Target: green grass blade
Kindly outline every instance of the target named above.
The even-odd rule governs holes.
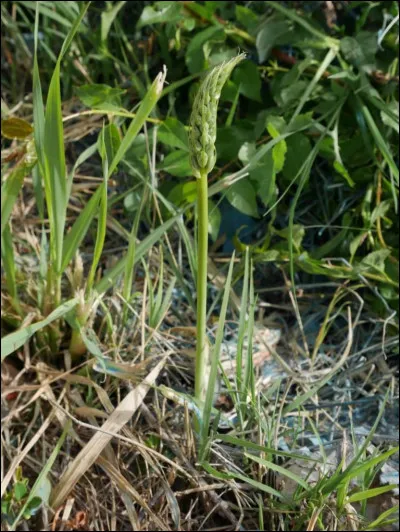
[[[42,92],[40,78],[37,56],[38,38],[39,12],[39,6],[40,2],[36,2],[35,22],[34,31],[34,58],[32,80],[33,104],[34,134],[35,144],[38,161],[37,177],[34,189],[41,188],[40,178],[44,175],[44,139],[45,117]],[[44,214],[43,199],[37,199],[39,203]],[[51,213],[49,210],[49,217],[51,217]]]
[[[311,80],[303,94],[300,99],[300,101],[290,120],[289,126],[293,123],[296,118],[301,112],[304,106],[307,102],[312,92],[322,77],[329,66],[335,58],[337,53],[337,48],[331,48],[328,52],[324,60],[320,65],[312,80]]]
[[[242,362],[243,346],[246,334],[247,334],[246,330],[248,309],[249,279],[249,247],[246,247],[245,258],[245,264],[242,295],[241,300],[241,305],[239,317],[239,323],[238,336],[236,360],[236,387],[240,394],[239,404],[244,399],[243,395],[244,387],[242,372],[243,372]]]
[[[165,233],[177,220],[179,215],[166,221],[152,232],[143,240],[139,243],[136,249],[134,263],[140,260],[149,250]],[[117,278],[124,270],[127,259],[127,255],[125,255],[113,268],[106,272],[103,278],[94,286],[98,293],[102,293],[113,286]]]
[[[357,493],[355,493],[349,496],[347,501],[350,503],[359,502],[382,494],[395,489],[398,487],[395,483],[390,485],[382,486],[380,487],[362,491]]]
[[[218,365],[221,347],[224,333],[224,329],[227,309],[228,307],[235,255],[233,252],[230,263],[226,281],[224,293],[214,347],[213,346],[212,353],[209,378],[203,413],[201,439],[201,446],[200,455],[202,461],[206,451],[209,426],[212,407],[213,407],[215,386],[218,375]]]
[[[1,359],[2,361],[10,354],[26,343],[31,337],[34,334],[54,321],[62,317],[73,309],[78,302],[78,299],[74,298],[62,304],[44,319],[40,321],[22,328],[12,333],[7,335],[1,339]]]
[[[234,472],[224,473],[220,472],[213,467],[209,463],[205,462],[201,464],[205,470],[211,475],[221,480],[236,479],[240,480],[254,487],[259,490],[274,496],[278,498],[278,499],[282,499],[284,497],[278,491],[274,489],[269,486],[244,475],[239,473],[232,473]]]
[[[126,3],[126,1],[120,1],[112,6],[111,9],[105,10],[107,11],[102,11],[101,16],[101,40],[104,44],[107,39],[108,35],[115,18],[121,9]]]
[[[147,187],[145,187],[142,193],[142,197],[134,219],[130,236],[126,258],[123,289],[123,296],[126,302],[129,303],[131,296],[135,262],[136,246],[136,242],[139,225],[142,212],[147,199]],[[125,304],[123,312],[123,321],[125,324],[127,308]]]
[[[285,407],[283,411],[283,416],[297,409],[305,402],[310,398],[316,395],[319,389],[323,386],[332,378],[332,374],[328,374],[325,378],[321,380],[318,384],[313,387],[307,392],[303,394],[298,396]]]
[[[79,156],[76,161],[72,169],[68,178],[68,182],[67,187],[68,189],[67,194],[68,198],[70,198],[73,181],[74,175],[78,167],[82,164],[93,155],[97,152],[98,147],[96,142],[94,144],[85,149]]]
[[[7,226],[8,222],[10,216],[16,200],[21,189],[26,172],[26,168],[24,164],[19,164],[16,168],[12,170],[7,178],[2,185],[1,190],[1,235]]]
[[[145,122],[145,121],[154,108],[161,94],[165,79],[166,72],[160,72],[147,92],[143,100],[122,141],[116,154],[109,167],[109,177],[113,173],[129,148]]]
[[[45,115],[44,142],[44,166],[46,178],[48,185],[47,206],[51,205],[51,254],[53,262],[53,268],[55,272],[60,272],[61,268],[63,239],[66,214],[67,198],[67,188],[64,145],[61,102],[60,81],[60,63],[58,62],[55,68],[50,85],[47,101]]]
[[[71,43],[80,26],[87,11],[89,7],[91,2],[89,0],[83,7],[80,14],[75,20],[70,28],[69,32],[66,38],[63,43],[58,60],[58,62],[61,62]]]
[[[9,530],[15,530],[19,522],[27,509],[29,504],[35,497],[40,496],[44,484],[46,482],[51,492],[51,485],[48,479],[48,476],[55,461],[71,428],[72,424],[71,420],[67,420],[62,433],[52,452],[45,465],[38,476],[27,498],[15,520]],[[48,499],[41,502],[47,504],[48,504]]]
[[[399,170],[392,156],[390,148],[382,136],[382,135],[374,120],[374,119],[367,106],[361,101],[360,101],[362,112],[364,116],[367,123],[369,129],[375,141],[377,147],[386,161],[396,180],[396,184],[399,185]]]
[[[5,274],[5,282],[8,292],[11,297],[13,302],[18,308],[18,295],[16,279],[15,274],[16,270],[15,266],[13,245],[11,232],[9,226],[7,225],[4,231],[1,235],[1,256]]]
[[[253,455],[249,453],[245,453],[246,457],[263,466],[271,470],[279,473],[284,476],[288,477],[306,490],[309,490],[309,485],[300,477],[291,471],[273,463],[273,462],[269,461]]]
[[[90,293],[93,283],[97,267],[100,260],[104,245],[106,233],[107,215],[107,200],[108,164],[107,149],[106,151],[104,129],[103,127],[103,135],[101,136],[103,164],[103,172],[104,180],[102,184],[101,190],[99,210],[95,247],[91,266],[86,287],[87,293]]]
[[[61,265],[61,271],[64,271],[74,256],[79,246],[86,234],[96,214],[103,191],[103,185],[101,185],[92,196],[89,201],[79,215],[71,229],[64,239],[62,260]]]
[[[297,14],[294,9],[288,9],[279,2],[271,1],[267,4],[272,7],[304,28],[312,35],[313,35],[323,43],[326,47],[330,47],[339,48],[339,41],[333,38],[329,37],[321,31],[317,29],[307,21],[307,19]]]
[[[388,519],[391,515],[396,514],[399,510],[399,505],[397,505],[385,511],[375,520],[371,523],[365,528],[361,529],[367,531],[379,530],[378,529],[378,527],[382,527],[384,523],[386,523]],[[394,521],[390,521],[388,524],[398,521],[398,517]]]

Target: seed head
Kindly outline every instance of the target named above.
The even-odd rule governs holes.
[[[204,79],[195,98],[190,119],[190,132],[189,136],[190,160],[194,175],[198,178],[204,173],[208,174],[214,168],[216,161],[216,150],[215,146],[217,122],[217,108],[222,88],[236,65],[247,56],[243,53],[234,58],[213,68]]]

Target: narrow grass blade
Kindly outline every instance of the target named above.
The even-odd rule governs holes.
[[[298,396],[285,407],[283,411],[283,415],[285,415],[292,411],[297,409],[305,402],[310,398],[316,395],[319,389],[325,385],[333,376],[329,373],[325,378],[321,380],[318,384],[313,387],[307,392],[303,394]]]
[[[355,502],[359,502],[382,494],[395,489],[398,488],[398,484],[393,484],[384,486],[367,490],[352,494],[348,497],[347,501],[351,504]]]
[[[79,246],[86,234],[97,212],[101,195],[103,188],[101,184],[100,186],[92,196],[89,201],[79,215],[71,229],[64,239],[62,260],[61,265],[61,271],[64,271],[74,256]]]
[[[300,477],[291,471],[272,462],[253,455],[249,453],[245,453],[246,457],[263,466],[271,470],[279,473],[284,476],[291,479],[306,490],[309,490],[309,485]]]
[[[208,444],[208,433],[212,407],[213,407],[215,386],[218,375],[218,365],[220,353],[224,332],[225,322],[230,293],[235,255],[233,252],[230,263],[226,281],[224,293],[214,347],[212,348],[211,364],[207,390],[204,407],[202,423],[200,459],[203,460]]]
[[[243,286],[239,319],[238,339],[237,343],[236,364],[236,387],[240,394],[239,405],[243,397],[243,375],[242,358],[244,341],[247,334],[248,303],[249,287],[249,248],[246,246],[245,259],[245,266],[244,271]]]
[[[394,523],[398,521],[398,517],[393,520],[389,520],[389,517],[394,514],[398,513],[399,509],[399,505],[397,505],[391,508],[390,508],[384,512],[375,520],[371,523],[365,528],[361,529],[367,531],[374,531],[379,530],[379,526],[381,530],[384,525],[385,524],[389,524]]]
[[[51,204],[51,232],[52,236],[51,243],[52,260],[54,261],[53,268],[59,273],[61,269],[63,238],[66,214],[67,198],[67,188],[64,145],[61,103],[60,80],[60,63],[57,62],[50,85],[46,106],[45,117],[44,140],[44,167],[47,185],[47,205]]]
[[[140,203],[134,218],[126,255],[126,260],[124,276],[123,292],[123,296],[126,302],[129,303],[131,296],[135,262],[136,246],[136,242],[139,225],[142,212],[147,199],[147,187],[144,187]],[[123,312],[123,322],[125,323],[126,319],[127,307],[125,304]]]
[[[15,270],[14,252],[11,233],[9,226],[7,225],[4,231],[1,235],[1,253],[2,261],[5,273],[5,280],[7,291],[11,297],[14,302],[18,304],[18,296],[16,279],[15,274],[16,268]]]
[[[393,158],[390,148],[387,143],[382,136],[382,135],[374,120],[374,119],[367,106],[361,101],[361,108],[369,129],[372,135],[379,150],[386,161],[396,180],[396,184],[399,185],[399,170]]]
[[[322,459],[314,459],[307,456],[290,452],[277,450],[278,449],[271,448],[240,438],[235,437],[228,434],[219,434],[218,439],[227,443],[237,446],[242,447],[245,449],[257,451],[273,455],[310,462],[322,463]]]
[[[152,232],[143,240],[138,245],[136,249],[134,262],[139,261],[149,250],[165,233],[177,220],[179,215],[166,221]],[[102,293],[113,286],[118,276],[123,273],[127,259],[126,254],[113,268],[106,272],[103,278],[95,286],[96,292]]]
[[[124,156],[126,152],[141,129],[145,121],[155,106],[161,94],[166,76],[166,71],[165,71],[158,74],[150,88],[147,92],[142,102],[124,137],[114,158],[110,163],[109,170],[109,176],[111,176]]]
[[[107,152],[105,144],[104,127],[102,137],[101,135],[103,164],[103,172],[104,180],[102,184],[99,208],[98,222],[95,246],[91,267],[89,273],[86,289],[88,294],[91,291],[97,267],[100,260],[104,245],[106,233],[107,215],[107,194],[108,170],[108,161]]]
[[[323,43],[327,47],[332,47],[339,48],[339,41],[333,38],[329,37],[322,32],[317,29],[312,25],[303,17],[297,14],[295,10],[289,9],[281,4],[280,2],[271,1],[267,4],[272,7],[304,28],[312,35],[313,35]]]
[[[117,15],[121,9],[126,3],[126,1],[121,1],[117,3],[111,8],[105,11],[102,11],[101,16],[101,40],[104,44],[106,42],[110,29]]]
[[[10,216],[16,200],[21,189],[26,172],[25,164],[21,164],[12,171],[2,185],[1,190],[1,235],[7,226],[8,222]]]
[[[70,420],[68,420],[60,437],[49,458],[41,471],[18,515],[10,528],[11,531],[14,531],[29,505],[32,500],[36,497],[42,498],[41,495],[43,491],[51,491],[51,485],[48,476],[55,461],[64,443],[65,439],[69,432],[72,424]],[[42,503],[48,504],[48,500],[42,500]],[[45,483],[47,489],[43,490]]]
[[[42,92],[40,78],[38,62],[37,58],[38,38],[39,14],[39,6],[40,2],[36,2],[35,22],[34,31],[34,52],[33,75],[32,81],[33,101],[34,136],[37,156],[38,157],[39,169],[41,176],[44,172],[44,139],[45,117]]]
[[[335,58],[337,53],[336,47],[330,49],[327,54],[324,60],[320,65],[312,80],[311,80],[303,94],[300,99],[299,103],[290,120],[289,126],[293,123],[296,118],[301,112],[304,106],[307,102],[312,92],[322,77],[326,70]]]
[[[208,463],[202,463],[203,468],[210,474],[215,477],[223,480],[236,479],[240,480],[254,487],[259,490],[274,496],[279,499],[283,499],[283,496],[276,490],[267,485],[253,479],[242,474],[233,472],[225,473],[220,472],[213,467]]]
[[[22,328],[12,333],[7,335],[1,339],[1,359],[2,361],[10,354],[26,343],[31,337],[34,334],[54,321],[62,317],[73,309],[78,302],[78,299],[74,298],[62,304],[43,320]]]

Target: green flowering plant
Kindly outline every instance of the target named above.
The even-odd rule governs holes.
[[[207,268],[208,246],[208,193],[207,176],[214,168],[217,157],[215,144],[217,127],[217,109],[222,89],[236,65],[246,57],[243,53],[230,60],[214,67],[203,80],[194,101],[190,121],[190,132],[189,137],[190,159],[193,173],[197,180],[197,211],[198,215],[197,250],[198,259],[197,282],[197,341],[195,379],[195,396],[201,405],[205,400],[207,392],[209,363],[209,348],[206,334]],[[195,429],[199,432],[200,420],[195,418]]]

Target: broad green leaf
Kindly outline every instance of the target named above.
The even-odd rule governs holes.
[[[176,2],[157,2],[150,6],[146,6],[143,10],[139,20],[137,24],[137,30],[144,26],[149,25],[169,22],[171,23],[176,22],[181,19],[181,6]]]
[[[310,154],[312,149],[310,140],[303,133],[296,133],[286,139],[287,150],[285,159],[285,163],[282,172],[284,176],[288,180],[292,180],[298,173],[304,162]]]
[[[165,120],[160,127],[158,131],[158,139],[163,143],[169,146],[178,148],[182,150],[188,151],[189,149],[187,132],[184,125],[175,118],[171,117]]]
[[[177,184],[170,192],[168,195],[168,200],[175,205],[179,206],[186,202],[193,203],[197,198],[197,185],[196,181],[189,181],[191,182]]]
[[[101,107],[105,104],[110,104],[118,108],[121,108],[121,96],[126,91],[118,88],[113,88],[105,84],[87,84],[75,88],[76,92],[82,103],[88,107],[95,108]]]
[[[221,127],[217,129],[217,133],[216,146],[218,161],[230,162],[238,157],[238,154],[241,147],[245,142],[252,142],[256,140],[255,136],[254,125],[251,121],[237,121],[234,125],[227,127]]]
[[[228,188],[226,195],[227,200],[238,210],[243,213],[253,217],[258,218],[259,217],[255,191],[254,188],[249,181],[242,180],[236,183],[235,183]]]
[[[361,67],[366,61],[365,56],[363,50],[360,45],[355,38],[348,36],[344,36],[340,41],[340,48],[343,55],[348,62],[353,65],[357,67]]]
[[[368,236],[368,232],[362,232],[354,238],[350,243],[349,248],[351,259],[352,260],[357,251],[357,250],[363,243]]]
[[[106,235],[107,213],[108,198],[107,191],[107,187],[109,175],[108,169],[109,161],[114,159],[116,150],[117,152],[120,144],[113,146],[111,129],[105,132],[103,127],[103,133],[100,137],[100,145],[99,149],[103,162],[103,181],[99,203],[98,226],[97,224],[96,238],[94,250],[86,287],[87,293],[90,294],[95,276],[96,270],[101,257]],[[108,155],[112,155],[112,159],[108,159]]]
[[[384,108],[381,111],[381,118],[384,124],[392,128],[399,134],[399,103],[393,99],[391,102],[384,104]]]
[[[192,37],[187,48],[185,59],[190,73],[192,74],[203,71],[206,66],[205,61],[205,57],[203,49],[204,45],[210,46],[214,42],[223,42],[225,38],[225,33],[221,27],[213,25],[196,34],[194,37]]]
[[[261,90],[261,80],[259,71],[255,63],[246,59],[238,66],[233,75],[233,80],[239,88],[239,93],[250,99],[261,102],[260,92]]]
[[[236,20],[251,34],[255,30],[259,23],[259,18],[257,14],[247,7],[240,5],[236,4],[235,7]]]
[[[52,266],[55,272],[60,273],[62,259],[64,230],[68,200],[68,192],[66,171],[63,126],[61,102],[60,80],[61,62],[90,4],[86,4],[71,26],[70,30],[63,43],[50,83],[46,104],[44,130],[44,136],[36,139],[43,142],[43,146],[37,146],[38,151],[43,150],[44,159],[39,159],[43,164],[46,201],[50,219],[51,249]]]
[[[393,200],[385,200],[375,207],[371,215],[371,219],[370,222],[372,226],[378,219],[384,217],[389,210],[393,204]]]
[[[124,197],[124,206],[127,211],[131,213],[135,212],[135,211],[139,208],[142,196],[143,191],[133,191]]]
[[[107,8],[101,12],[101,41],[104,42],[107,40],[108,34],[113,23],[116,17],[120,10],[126,3],[126,1],[121,1],[110,6],[109,8],[110,4],[106,4]]]
[[[300,80],[296,82],[287,86],[280,90],[278,95],[276,95],[276,99],[280,106],[285,107],[298,102],[305,92],[308,87],[309,83],[303,80]]]
[[[28,489],[27,488],[26,482],[16,482],[13,488],[13,490],[16,501],[20,501],[27,493]]]
[[[188,151],[184,150],[175,150],[167,155],[162,162],[159,164],[158,169],[166,172],[170,174],[177,177],[183,177],[192,176],[192,169],[190,164],[189,155]]]
[[[273,148],[272,152],[272,156],[274,164],[274,169],[275,173],[279,173],[282,169],[284,165],[285,161],[285,157],[287,150],[287,145],[285,140],[280,140]],[[272,122],[267,122],[267,129],[270,134],[272,138],[276,138],[280,136],[281,132],[276,129]]]
[[[359,265],[359,267],[364,268],[372,268],[379,271],[383,272],[385,268],[385,260],[391,255],[391,251],[388,249],[381,249],[370,253],[365,257],[363,259]]]
[[[239,158],[242,163],[246,165],[250,162],[253,155],[255,154],[256,150],[256,146],[254,142],[245,142],[240,148],[238,155]]]
[[[296,247],[297,251],[299,251],[301,247],[302,242],[305,235],[305,230],[304,226],[299,224],[293,225],[291,234],[290,236],[290,232],[289,227],[279,230],[275,230],[275,234],[279,236],[288,240],[291,235],[293,245]]]
[[[11,117],[1,121],[1,135],[9,139],[24,139],[30,135],[33,131],[33,128],[30,123],[23,119],[15,117]]]
[[[69,300],[61,305],[56,309],[46,318],[40,321],[24,327],[14,332],[7,335],[1,339],[1,359],[2,361],[9,355],[25,344],[31,337],[34,334],[54,321],[62,317],[73,309],[78,304],[78,298]]]
[[[292,30],[288,21],[274,17],[271,17],[266,21],[257,35],[256,41],[256,45],[260,63],[263,63],[268,57],[273,47],[279,44],[289,44],[293,35]]]
[[[274,199],[276,190],[276,174],[274,166],[273,154],[271,150],[255,165],[250,169],[250,179],[255,185],[257,194],[260,198],[265,206],[269,206]]]

